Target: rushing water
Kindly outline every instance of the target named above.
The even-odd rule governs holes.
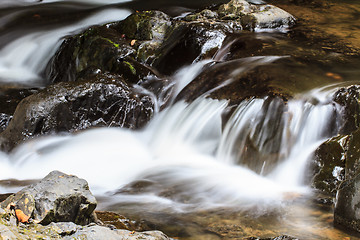
[[[245,100],[235,108],[225,123],[224,116],[227,112],[228,102],[201,97],[190,104],[179,101],[157,114],[144,129],[137,131],[114,128],[99,128],[72,135],[47,136],[28,141],[9,154],[0,153],[0,180],[14,179],[19,180],[40,179],[54,169],[86,179],[99,200],[99,209],[110,209],[137,218],[147,218],[166,232],[183,238],[204,239],[219,239],[217,235],[206,232],[224,233],[226,238],[238,238],[244,236],[269,236],[288,234],[309,239],[323,235],[324,239],[336,239],[347,236],[335,231],[330,233],[318,229],[331,229],[328,215],[316,212],[311,205],[313,192],[307,184],[306,168],[314,150],[326,139],[338,133],[333,127],[341,124],[341,108],[330,100],[338,85],[324,89],[320,87],[299,95],[285,104],[280,98],[254,98]],[[72,20],[67,20],[62,24],[45,24],[30,31],[23,31],[18,25],[12,30],[0,29],[4,34],[0,39],[0,83],[22,85],[32,87],[45,86],[47,82],[42,73],[64,36],[76,33],[91,25],[123,19],[145,1],[82,1],[17,1],[3,1],[0,17],[3,21],[1,27],[5,27],[29,9],[29,14],[34,14],[34,9],[39,10],[40,16],[44,10],[43,6],[62,6],[63,13],[71,13],[70,8],[81,9],[83,13]],[[202,67],[211,60],[206,60],[183,68],[173,75],[175,96],[202,71]],[[195,3],[187,1],[167,3],[157,0],[157,6],[178,13],[187,12]],[[280,57],[251,57],[242,60],[244,66],[237,71],[247,70],[258,65],[275,61]],[[0,184],[0,193],[17,191],[19,187],[9,180]],[[222,53],[218,53],[216,61],[222,59]],[[205,2],[199,1],[196,6],[201,6]],[[245,231],[246,226],[251,226],[249,232]],[[230,231],[223,230],[231,224]]]

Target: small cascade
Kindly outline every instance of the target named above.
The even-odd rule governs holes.
[[[73,34],[92,25],[121,20],[128,16],[131,12],[127,10],[114,8],[102,10],[75,24],[54,29],[55,30],[35,32],[19,38],[0,49],[0,82],[7,82],[21,84],[31,86],[41,86],[45,84],[41,74],[61,43],[61,39],[68,34]]]
[[[298,186],[302,184],[302,177],[305,171],[307,161],[315,149],[326,139],[337,134],[337,128],[333,126],[340,126],[341,119],[340,112],[336,103],[329,101],[329,92],[314,91],[315,95],[305,95],[306,98],[293,99],[285,103],[282,99],[276,98],[255,99],[245,100],[235,109],[225,127],[217,152],[217,158],[229,164],[246,166],[257,173],[268,177],[281,183],[286,183],[293,186]]]
[[[251,99],[241,102],[223,128],[222,117],[228,102],[203,98],[199,98],[190,104],[180,101],[159,113],[145,129],[137,131],[115,128],[100,128],[73,135],[45,137],[30,141],[22,145],[10,155],[3,155],[0,159],[0,167],[8,171],[0,178],[34,179],[43,177],[49,172],[55,169],[84,178],[88,181],[93,192],[104,199],[100,208],[108,208],[115,205],[132,204],[140,205],[148,209],[172,211],[191,211],[221,207],[240,209],[246,209],[255,207],[263,209],[280,207],[286,201],[289,194],[307,194],[310,190],[302,185],[302,179],[309,156],[322,141],[333,134],[328,127],[330,118],[336,119],[336,106],[330,102],[311,101],[300,98],[286,103],[280,98]]]

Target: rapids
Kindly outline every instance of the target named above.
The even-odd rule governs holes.
[[[282,204],[287,194],[305,195],[312,192],[302,183],[307,160],[321,142],[332,134],[328,131],[327,121],[337,110],[336,105],[316,91],[316,96],[299,97],[288,102],[288,109],[272,120],[278,99],[271,100],[269,105],[266,99],[248,99],[238,106],[222,131],[222,116],[228,102],[208,99],[202,97],[190,104],[180,101],[156,115],[145,129],[138,131],[114,128],[100,128],[73,135],[51,136],[38,138],[27,142],[8,155],[1,155],[1,169],[7,169],[2,174],[1,179],[15,178],[20,180],[39,179],[55,169],[86,179],[95,194],[101,196],[115,196],[116,201],[153,202],[167,208],[169,204],[175,211],[188,211],[218,207],[227,207],[243,209],[257,205],[273,208]],[[277,143],[271,139],[270,127],[275,122],[281,124],[280,147],[276,167],[263,173],[268,160],[264,157],[250,161],[257,163],[249,169],[242,153],[246,147],[246,138],[253,138],[260,152],[274,148],[266,142]],[[189,82],[199,71],[199,67],[195,65],[184,68],[174,78]],[[132,188],[131,184],[145,181],[150,186],[138,194],[128,194]],[[176,189],[175,193],[165,198],[163,190]],[[316,97],[318,104],[311,104]],[[322,94],[331,96],[328,91]],[[197,64],[206,64],[206,60]],[[180,81],[179,86],[185,86]],[[327,101],[321,102],[321,98]]]
[[[268,97],[247,99],[237,106],[227,118],[229,102],[224,100],[214,100],[202,96],[190,104],[183,101],[173,102],[164,111],[159,111],[145,128],[137,131],[112,127],[87,130],[74,134],[64,134],[41,137],[29,140],[8,154],[0,151],[0,193],[17,192],[22,186],[19,180],[38,181],[54,169],[86,179],[99,201],[99,209],[123,212],[135,212],[134,217],[144,217],[139,212],[151,213],[174,217],[183,214],[191,214],[180,225],[195,218],[212,211],[219,211],[213,219],[222,219],[221,211],[228,211],[238,219],[237,212],[251,212],[251,221],[257,222],[257,216],[268,216],[275,212],[283,213],[289,211],[291,222],[289,226],[290,232],[301,237],[302,227],[310,232],[307,216],[299,220],[299,215],[311,215],[302,211],[302,207],[310,205],[307,201],[313,197],[313,191],[309,186],[306,177],[308,162],[316,148],[325,140],[337,134],[336,127],[342,122],[341,107],[330,99],[341,84],[327,85],[299,94],[285,104],[281,99]],[[135,9],[125,7],[133,1],[119,0],[83,0],[63,1],[59,0],[25,1],[6,0],[2,3],[0,19],[4,20],[2,27],[17,17],[16,7],[21,13],[28,6],[44,6],[62,3],[93,10],[80,19],[48,28],[36,28],[32,31],[23,33],[7,31],[6,39],[13,34],[12,41],[0,43],[0,83],[33,87],[46,86],[48,81],[44,76],[45,68],[65,36],[77,33],[89,26],[124,19]],[[204,60],[182,68],[172,76],[173,98],[202,71],[202,67],[213,60]],[[287,56],[242,58],[243,67],[235,71],[243,71]],[[215,61],[222,61],[226,53],[218,52]],[[247,147],[250,141],[256,150],[254,155]],[[159,0],[157,5],[164,6],[163,2]],[[173,8],[180,9],[175,3]],[[182,13],[190,9],[183,8]]]

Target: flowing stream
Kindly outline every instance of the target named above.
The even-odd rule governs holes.
[[[258,236],[265,237],[286,234],[313,239],[321,236],[325,239],[336,239],[349,236],[333,228],[326,221],[330,218],[327,212],[318,213],[312,206],[313,191],[308,185],[306,174],[308,162],[316,148],[325,140],[337,134],[336,127],[342,122],[340,106],[330,100],[338,85],[325,88],[317,88],[299,95],[285,103],[279,98],[254,98],[245,100],[235,108],[225,121],[224,115],[228,114],[228,101],[213,100],[203,96],[189,104],[182,101],[176,102],[166,109],[158,113],[144,129],[136,131],[116,128],[98,128],[71,135],[67,134],[42,137],[27,141],[9,154],[0,153],[0,193],[15,192],[23,186],[14,185],[15,180],[39,180],[54,169],[86,179],[99,201],[99,209],[116,211],[140,219],[145,218],[167,233],[185,239],[218,239],[222,237],[208,232],[220,232],[232,225],[225,238],[236,238],[240,236]],[[0,81],[4,84],[18,84],[32,87],[45,86],[47,81],[42,74],[48,62],[66,35],[76,33],[89,26],[123,19],[133,11],[124,4],[131,1],[80,1],[70,1],[75,5],[93,9],[84,18],[49,29],[36,29],[29,33],[14,33],[14,39],[8,43],[1,43],[0,54]],[[208,60],[185,67],[172,76],[175,81],[175,95],[200,73]],[[1,18],[10,21],[16,17],[16,7],[23,12],[26,6],[53,4],[60,1],[13,1],[3,1]],[[270,58],[251,57],[243,61],[247,69],[259,64],[266,64]],[[233,236],[236,227],[243,229]],[[112,3],[112,7],[98,7]],[[244,226],[250,226],[247,233]]]

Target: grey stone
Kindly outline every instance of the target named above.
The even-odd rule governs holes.
[[[88,226],[83,228],[79,230],[74,234],[69,236],[64,237],[65,240],[79,239],[94,240],[102,239],[113,240],[126,240],[130,239],[135,240],[166,240],[170,239],[166,235],[159,231],[134,232],[126,230],[118,230],[116,229],[112,230],[106,227],[95,225],[93,226]]]
[[[95,220],[94,210],[97,204],[95,197],[91,193],[86,181],[75,176],[65,174],[58,171],[53,171],[38,183],[26,187],[14,195],[11,196],[1,203],[1,207],[8,207],[12,202],[27,215],[45,225],[54,222],[73,222],[82,225],[87,224]]]

